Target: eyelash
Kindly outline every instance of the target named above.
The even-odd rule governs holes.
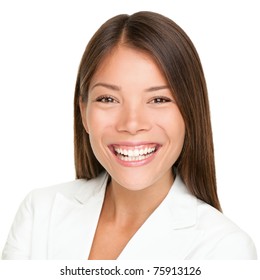
[[[157,104],[164,104],[162,103],[172,102],[172,100],[171,99],[164,96],[157,96],[155,97],[148,102],[148,103]],[[96,99],[96,102],[107,103],[118,103],[118,102],[114,97],[110,96],[109,96],[103,95],[105,96],[101,96]]]
[[[173,102],[172,101],[171,99],[164,96],[158,96],[154,97],[151,101],[148,102],[150,103],[157,104],[161,104],[169,102]]]
[[[114,98],[111,96],[107,96],[103,95],[105,96],[101,96],[96,99],[97,102],[106,103],[118,103],[115,98]]]

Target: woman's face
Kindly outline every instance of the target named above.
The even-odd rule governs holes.
[[[140,190],[156,184],[167,184],[172,183],[172,166],[180,155],[183,145],[185,133],[185,127],[183,119],[171,93],[167,81],[155,62],[148,54],[125,46],[118,46],[102,62],[92,79],[90,84],[87,104],[81,103],[81,110],[84,126],[89,136],[93,152],[98,160],[112,177],[112,181],[130,190]]]

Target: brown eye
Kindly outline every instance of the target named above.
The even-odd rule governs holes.
[[[97,102],[108,103],[117,103],[117,102],[113,97],[109,96],[101,96],[96,99]]]
[[[172,100],[166,97],[157,97],[153,98],[150,102],[151,103],[160,104],[165,103],[173,101]]]

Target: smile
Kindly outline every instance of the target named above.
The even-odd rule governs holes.
[[[137,145],[139,146],[131,145],[112,145],[112,148],[114,153],[118,159],[122,162],[131,164],[132,163],[138,163],[143,164],[148,163],[148,160],[155,154],[159,147],[159,145],[157,144],[149,144],[147,145]]]

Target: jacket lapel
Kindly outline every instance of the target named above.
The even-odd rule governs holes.
[[[94,186],[83,184],[72,200],[71,198],[67,198],[64,194],[58,193],[56,195],[51,215],[48,245],[48,259],[87,259],[89,254],[102,206],[104,198],[108,175],[105,175],[93,181]]]
[[[179,259],[177,260],[185,259],[194,246],[203,238],[203,232],[195,229],[195,227],[197,216],[197,198],[190,194],[181,179],[177,176],[172,187],[167,196],[163,201],[142,226],[129,242],[120,255],[118,259],[161,259]]]
[[[172,187],[164,200],[145,222],[128,243],[118,258],[118,260],[131,259],[180,259],[185,259],[193,248],[203,237],[203,232],[195,228],[197,213],[197,198],[190,194],[180,178],[177,176]],[[57,193],[54,202],[50,221],[48,247],[48,259],[87,259],[90,251],[96,228],[103,203],[108,176],[106,174],[93,181],[92,187],[84,184],[75,195],[73,200],[61,193]]]

